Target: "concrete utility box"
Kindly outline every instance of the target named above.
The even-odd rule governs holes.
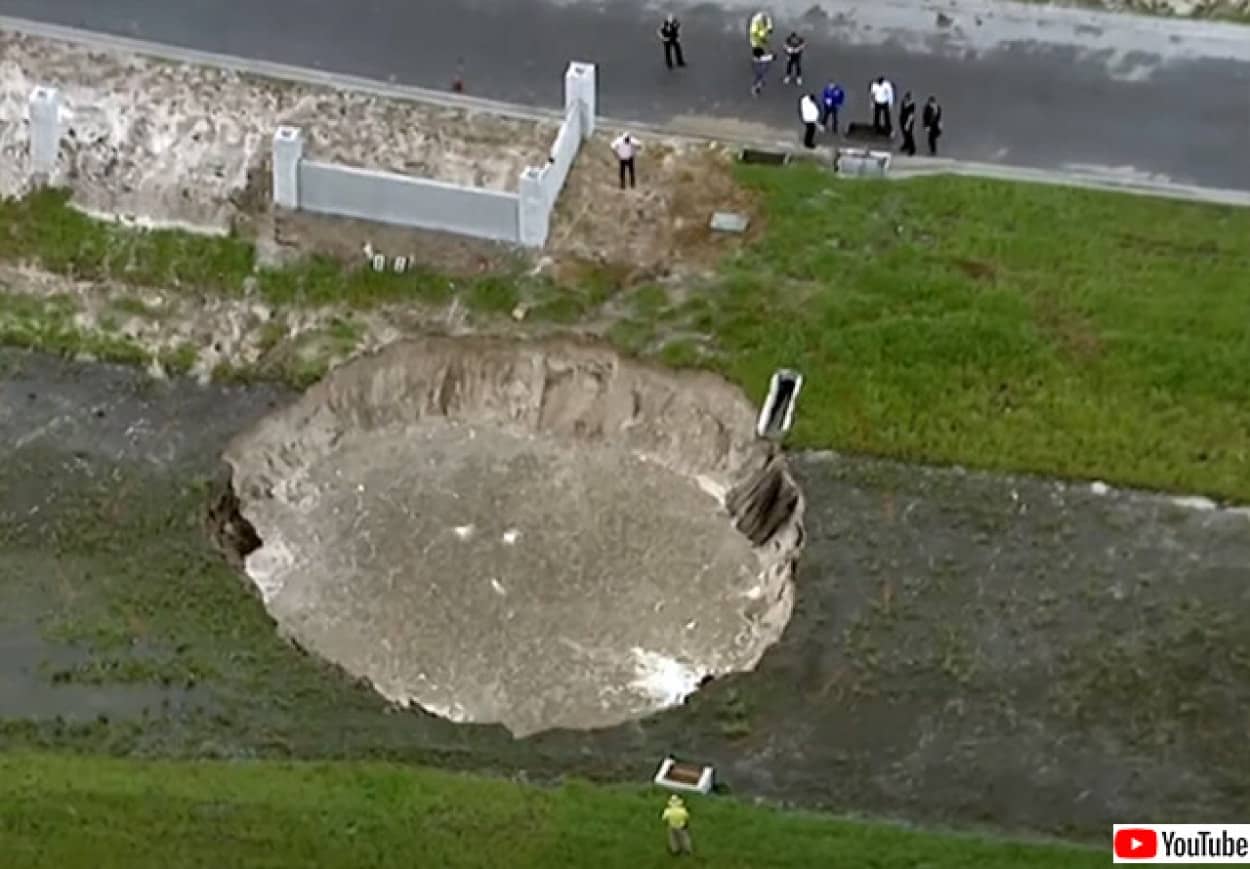
[[[749,226],[749,219],[746,215],[734,212],[718,212],[713,213],[709,223],[710,230],[721,232],[739,234],[745,232]]]
[[[690,792],[706,795],[711,792],[714,781],[714,767],[680,762],[669,756],[662,763],[653,780],[655,784],[670,790]]]
[[[891,152],[866,149],[857,149],[839,148],[836,153],[834,163],[836,172],[840,175],[851,177],[885,177],[888,173],[892,157]]]
[[[756,430],[759,437],[780,440],[792,427],[797,402],[804,380],[799,372],[788,369],[780,369],[772,375],[768,395],[759,413]]]

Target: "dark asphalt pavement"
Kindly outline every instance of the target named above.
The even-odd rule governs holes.
[[[950,17],[943,21],[920,0],[862,3],[783,0],[771,4],[780,40],[794,26],[808,35],[808,84],[813,88],[835,75],[851,94],[849,113],[863,119],[869,78],[883,72],[922,101],[932,91],[944,102],[947,134],[942,143],[947,156],[1039,168],[1093,169],[1216,187],[1250,189],[1250,29],[1198,28],[972,0],[943,5]],[[659,123],[674,121],[711,134],[791,130],[798,136],[797,90],[780,86],[781,66],[759,100],[749,96],[750,68],[744,32],[750,8],[677,0],[672,4],[683,20],[689,68],[667,72],[655,31],[662,12],[630,0],[599,4],[575,0],[109,0],[0,0],[0,13],[204,50],[436,88],[448,88],[461,64],[468,94],[546,106],[560,103],[562,70],[572,58],[600,66],[600,111],[611,117]]]

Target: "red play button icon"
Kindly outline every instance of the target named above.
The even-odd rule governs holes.
[[[1157,832],[1151,829],[1139,828],[1118,829],[1115,833],[1113,846],[1115,856],[1121,859],[1150,859],[1156,856],[1158,847]]]

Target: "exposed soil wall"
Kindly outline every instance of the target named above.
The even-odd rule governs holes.
[[[681,701],[707,676],[746,670],[780,637],[794,605],[793,572],[802,542],[803,500],[777,447],[754,437],[754,409],[737,388],[710,374],[674,373],[623,358],[605,345],[567,339],[533,343],[476,337],[431,339],[399,344],[340,368],[298,400],[237,438],[226,452],[238,497],[236,529],[251,527],[263,545],[246,556],[246,568],[279,624],[302,644],[368,679],[391,700],[416,703],[456,721],[501,721],[519,735],[551,727],[605,727]],[[430,611],[452,608],[427,625]]]

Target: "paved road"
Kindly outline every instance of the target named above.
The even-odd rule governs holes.
[[[943,142],[950,156],[1039,168],[1111,168],[1125,175],[1250,191],[1250,27],[1169,22],[976,0],[945,0],[944,19],[924,0],[823,0],[774,0],[770,5],[780,33],[797,26],[809,36],[809,84],[834,75],[849,87],[854,115],[864,114],[867,80],[881,72],[922,96],[936,92],[945,104],[948,135]],[[690,68],[673,74],[664,69],[654,30],[661,12],[633,0],[256,0],[0,0],[0,13],[189,47],[436,88],[448,88],[461,62],[468,92],[484,97],[551,106],[561,101],[560,76],[568,59],[599,63],[601,112],[616,117],[662,123],[675,121],[702,132],[769,132],[797,128],[796,91],[783,92],[779,82],[757,100],[750,96],[745,34],[748,5],[670,0],[684,22]]]

